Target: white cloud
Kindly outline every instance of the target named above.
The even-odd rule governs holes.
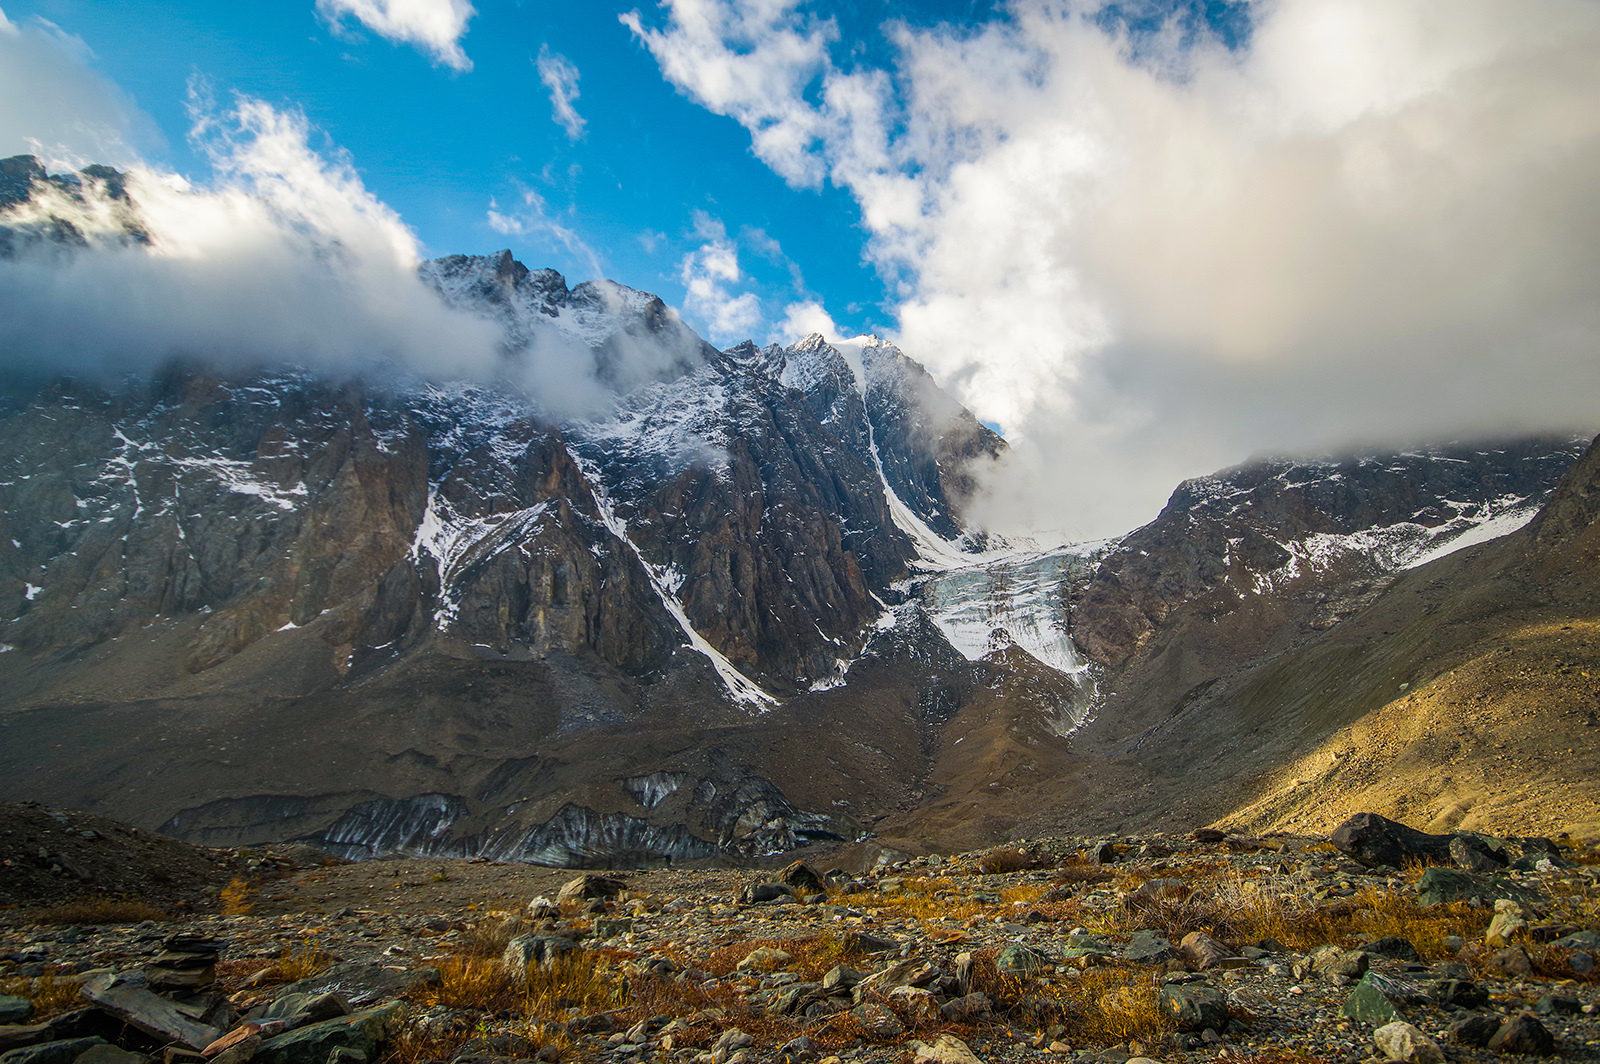
[[[124,92],[92,68],[93,54],[83,40],[40,18],[13,24],[0,10],[0,157],[31,153],[59,166],[79,166],[93,161],[118,166],[137,160],[140,146],[161,143],[156,127]]]
[[[544,199],[532,189],[523,189],[521,208],[503,211],[495,200],[491,199],[487,215],[488,225],[502,235],[543,237],[551,246],[559,248],[582,263],[593,279],[602,278],[604,271],[598,255],[574,230],[551,217]]]
[[[337,29],[345,17],[353,17],[372,31],[394,43],[414,45],[437,61],[461,72],[471,71],[473,63],[460,46],[460,41],[467,31],[467,25],[476,12],[469,0],[317,0],[317,9]]]
[[[686,291],[684,310],[688,316],[704,325],[702,331],[718,346],[727,347],[752,337],[763,319],[759,297],[753,292],[736,292],[731,288],[746,279],[739,265],[736,245],[728,238],[722,222],[701,211],[695,211],[695,234],[702,242],[698,248],[684,256],[680,263],[680,276]]]
[[[818,185],[827,170],[813,150],[825,133],[826,117],[802,98],[805,88],[828,64],[828,45],[839,36],[832,20],[818,20],[797,14],[798,0],[667,0],[672,22],[666,32],[646,28],[637,10],[618,17],[652,53],[671,83],[712,111],[735,118],[751,132],[756,155],[786,178],[799,184]]]
[[[394,361],[424,374],[492,373],[498,364],[498,330],[480,319],[449,310],[418,278],[419,250],[416,238],[392,210],[368,193],[347,160],[322,156],[309,147],[310,129],[302,116],[241,96],[223,113],[197,106],[194,140],[210,157],[217,179],[201,189],[176,176],[140,167],[126,175],[131,208],[90,182],[82,203],[43,191],[3,220],[21,227],[54,216],[69,219],[92,240],[90,250],[67,255],[49,241],[0,262],[0,348],[9,364],[47,371],[118,372],[148,370],[177,355],[244,365],[289,361],[307,366],[349,368]],[[129,210],[149,234],[149,244],[124,244],[112,223]]]
[[[1023,441],[1011,466],[996,473],[995,521],[1009,521],[1032,498],[1032,521],[1083,534],[1111,533],[1148,517],[1177,478],[1243,459],[1248,453],[1492,432],[1593,427],[1599,397],[1600,235],[1600,6],[1589,0],[1280,0],[1252,5],[1255,29],[1242,49],[1161,33],[1132,45],[1086,3],[1016,0],[1003,18],[969,29],[895,27],[893,65],[844,70],[827,54],[832,32],[782,0],[668,0],[662,29],[628,21],[681,92],[748,127],[757,155],[797,186],[830,178],[856,196],[874,258],[899,298],[900,341],[975,410]]]
[[[789,304],[785,307],[784,318],[773,326],[769,335],[769,342],[775,342],[786,346],[798,339],[814,334],[820,335],[830,342],[838,342],[852,337],[843,335],[839,327],[820,302],[807,300]]]
[[[577,140],[582,136],[586,122],[572,105],[579,96],[578,84],[580,77],[577,67],[562,55],[550,51],[547,45],[542,45],[536,63],[541,80],[550,93],[553,120],[565,130],[570,140]]]

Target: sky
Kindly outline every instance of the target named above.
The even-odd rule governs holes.
[[[242,335],[260,351],[347,358],[378,345],[470,369],[490,345],[471,325],[398,294],[420,258],[509,248],[527,265],[558,268],[572,284],[602,275],[660,295],[718,346],[875,332],[893,339],[1013,444],[973,512],[992,528],[1071,539],[1116,533],[1151,517],[1177,481],[1264,453],[1295,453],[1535,431],[1593,433],[1600,424],[1600,0],[860,0],[705,0],[564,4],[484,0],[283,0],[233,3],[0,0],[0,156],[36,152],[58,169],[99,161],[153,175],[138,185],[173,233],[160,264],[83,266],[78,277],[15,267],[5,296],[10,320],[88,348],[220,345]]]

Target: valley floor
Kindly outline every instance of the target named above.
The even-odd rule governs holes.
[[[161,999],[224,1032],[249,1019],[286,1018],[289,1032],[266,1030],[227,1064],[321,1064],[333,1045],[386,1062],[540,1060],[723,1064],[764,1061],[965,1062],[1246,1060],[1291,1064],[1373,1058],[1375,1026],[1404,1018],[1454,1061],[1518,1061],[1536,1056],[1471,1045],[1510,1027],[1534,1050],[1541,1030],[1559,1059],[1600,1061],[1600,850],[1569,849],[1570,868],[1508,873],[1487,890],[1519,896],[1528,922],[1504,948],[1484,942],[1494,911],[1482,902],[1420,907],[1417,870],[1366,869],[1315,837],[1148,837],[1110,841],[1063,837],[952,857],[921,857],[858,876],[830,875],[821,893],[804,870],[666,869],[608,878],[522,865],[420,859],[338,863],[305,851],[233,855],[236,874],[219,898],[230,911],[117,924],[114,904],[96,914],[82,902],[0,912],[0,992],[33,998],[32,1011],[0,1027],[5,1064],[42,1064],[41,1051],[87,1029],[76,985],[98,973],[133,973],[221,942],[211,993],[166,992]],[[159,1040],[132,1034],[124,1048],[158,1057]]]

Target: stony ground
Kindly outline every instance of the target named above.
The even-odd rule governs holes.
[[[1317,838],[1205,838],[1051,839],[981,853],[917,859],[855,877],[790,870],[658,870],[607,878],[517,865],[431,860],[320,863],[309,854],[231,854],[220,864],[248,869],[218,896],[228,911],[114,923],[115,911],[21,908],[0,912],[0,992],[27,1000],[0,1006],[0,1064],[139,1064],[137,1057],[84,1056],[96,1036],[143,1057],[199,1064],[197,1041],[243,1028],[237,1045],[211,1053],[218,1064],[305,1064],[516,1059],[714,1063],[829,1059],[875,1062],[1251,1060],[1281,1064],[1387,1058],[1373,1040],[1380,1027],[1391,1059],[1473,1061],[1600,1060],[1600,852],[1570,848],[1542,870],[1506,871],[1474,881],[1467,900],[1421,906],[1422,868],[1366,867]],[[204,1033],[172,1029],[173,1009]]]

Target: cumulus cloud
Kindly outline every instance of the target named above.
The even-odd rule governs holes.
[[[373,32],[395,43],[412,45],[458,72],[470,71],[473,64],[461,47],[460,41],[467,31],[467,25],[476,12],[469,0],[317,0],[318,11],[337,29],[346,17],[354,18]]]
[[[571,140],[578,140],[583,134],[586,123],[584,119],[576,110],[572,103],[580,96],[578,85],[580,74],[577,67],[564,56],[550,51],[547,44],[542,46],[535,62],[542,82],[550,93],[553,120],[564,129]]]
[[[308,146],[310,131],[303,116],[242,96],[224,111],[197,105],[194,142],[209,155],[217,179],[210,187],[199,188],[174,175],[138,166],[127,174],[125,200],[103,182],[86,180],[80,196],[43,190],[0,220],[22,234],[55,218],[72,222],[91,247],[71,253],[52,241],[37,242],[0,262],[0,359],[6,367],[40,371],[117,372],[148,370],[175,356],[246,365],[288,361],[321,368],[397,363],[424,374],[492,373],[497,365],[500,332],[488,322],[451,310],[418,279],[419,243],[394,212],[367,191],[347,160],[326,158]],[[149,237],[145,243],[127,241],[125,221],[134,221]]]
[[[0,10],[0,102],[0,157],[32,153],[56,165],[75,166],[94,161],[120,166],[138,160],[140,146],[160,143],[155,127],[126,94],[92,68],[93,54],[83,40],[40,18],[13,23]]]
[[[1600,202],[1592,194],[1600,169],[1600,7],[1591,0],[1275,0],[1251,5],[1252,28],[1235,49],[1202,33],[1157,30],[1134,38],[1095,3],[1019,0],[990,22],[962,29],[890,27],[895,50],[884,65],[846,68],[830,54],[834,31],[783,0],[668,0],[661,27],[626,20],[679,91],[748,127],[756,154],[797,187],[832,179],[857,198],[871,255],[895,293],[900,342],[982,417],[1001,423],[1016,443],[1014,459],[991,476],[990,520],[1058,528],[1071,535],[1110,534],[1149,517],[1175,480],[1263,452],[1542,429],[1593,429],[1599,388]]]
[[[751,291],[737,292],[733,288],[746,278],[739,264],[737,248],[728,237],[723,222],[699,210],[695,214],[695,234],[702,242],[700,246],[684,256],[680,263],[680,276],[686,291],[684,310],[693,318],[702,323],[709,338],[719,346],[726,347],[752,337],[762,321],[760,298]]]

